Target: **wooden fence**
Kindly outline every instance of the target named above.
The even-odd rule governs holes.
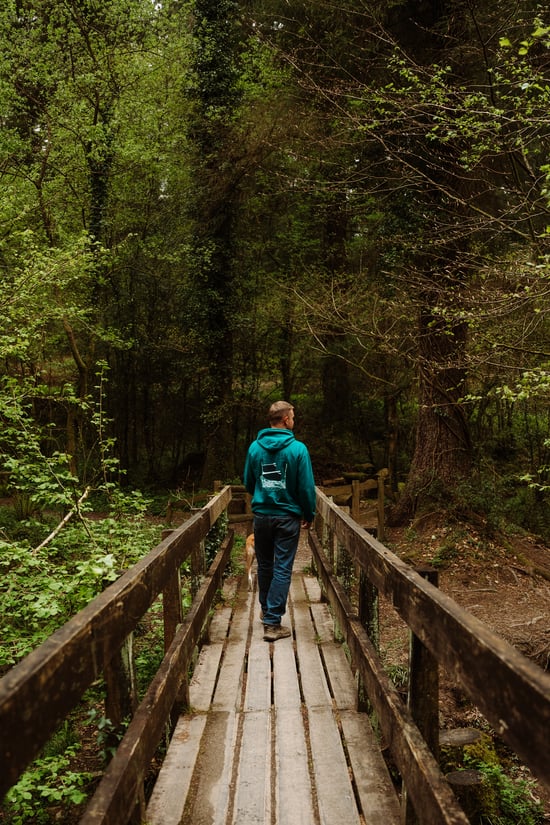
[[[139,822],[145,813],[143,781],[155,752],[178,701],[185,703],[185,679],[191,659],[229,559],[233,534],[228,535],[198,590],[189,613],[183,618],[179,567],[189,558],[194,576],[204,573],[204,541],[209,531],[226,509],[231,497],[231,487],[226,487],[203,508],[170,534],[140,562],[124,574],[71,620],[4,676],[0,683],[0,797],[11,787],[60,724],[77,704],[85,691],[100,675],[105,674],[108,690],[106,705],[112,715],[119,716],[128,704],[120,658],[125,642],[161,593],[163,598],[165,656],[141,703],[134,711],[129,727],[81,821],[82,825],[101,822],[107,825],[122,825],[131,819]]]
[[[388,485],[389,473],[387,469],[382,469],[376,474],[376,478],[364,479],[353,479],[346,483],[344,479],[340,480],[326,481],[320,489],[328,497],[341,507],[342,505],[347,506],[353,519],[358,523],[362,523],[361,501],[365,493],[376,492],[376,523],[375,530],[377,539],[383,542],[385,538],[385,501],[387,496],[393,499],[393,493]]]
[[[349,649],[352,663],[403,781],[403,822],[407,825],[466,825],[466,819],[438,765],[438,668],[444,668],[457,682],[499,735],[544,784],[550,785],[550,677],[366,532],[322,492],[318,490],[318,517],[309,537],[314,563],[337,625]],[[141,821],[145,813],[143,783],[158,745],[175,714],[187,703],[186,675],[229,560],[233,535],[230,530],[208,571],[204,569],[204,541],[211,528],[227,510],[233,492],[226,486],[203,508],[166,537],[154,550],[0,680],[0,795],[12,785],[95,680],[104,673],[109,694],[106,701],[115,718],[132,705],[131,682],[119,660],[126,641],[161,593],[163,597],[165,656],[141,703],[133,708],[130,724],[81,820],[81,825],[118,825]],[[412,633],[408,703],[404,703],[384,669],[377,650],[379,622],[378,600],[380,593],[392,603]],[[188,615],[182,616],[179,567],[189,558],[198,587]],[[335,574],[344,553],[353,571],[347,590]]]
[[[448,825],[468,822],[457,806],[438,764],[439,714],[438,667],[443,668],[456,681],[489,722],[495,731],[544,784],[550,787],[550,676],[442,592],[428,580],[430,571],[418,572],[401,560],[363,529],[323,493],[319,491],[316,530],[310,532],[310,544],[316,569],[332,609],[336,623],[349,648],[353,666],[357,669],[381,731],[403,780],[403,821]],[[409,695],[406,707],[383,667],[377,650],[379,635],[379,593],[387,598],[410,629],[412,635],[409,668]],[[348,592],[336,575],[343,553],[349,556],[353,571],[354,592]]]

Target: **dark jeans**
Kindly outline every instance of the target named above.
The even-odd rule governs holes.
[[[255,550],[257,562],[257,575],[260,603],[264,616],[263,620],[265,625],[279,625],[285,612],[294,561],[298,545],[302,519],[291,516],[277,517],[273,516],[254,515],[254,528]]]

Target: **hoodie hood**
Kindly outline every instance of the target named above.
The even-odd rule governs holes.
[[[286,447],[296,440],[292,431],[279,428],[269,428],[259,431],[257,441],[261,446],[264,449],[270,452],[277,452]]]

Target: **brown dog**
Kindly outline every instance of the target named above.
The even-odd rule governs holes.
[[[248,589],[251,590],[253,589],[253,579],[251,570],[255,555],[254,535],[253,533],[248,536],[246,540],[245,551],[246,570],[248,581]]]

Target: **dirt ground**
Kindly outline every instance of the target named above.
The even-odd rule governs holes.
[[[455,527],[432,528],[418,532],[403,530],[388,530],[385,545],[403,559],[414,564],[431,564],[439,570],[439,587],[465,608],[545,670],[550,670],[550,549],[534,537],[526,536],[487,539],[471,528],[461,525]]]
[[[458,603],[545,670],[550,672],[550,549],[536,537],[524,535],[502,536],[489,538],[469,526],[437,527],[435,521],[427,520],[413,528],[387,531],[385,545],[403,559],[413,564],[431,564],[439,569],[439,587]],[[478,711],[441,673],[441,726],[446,728],[461,727],[488,727]],[[382,648],[395,665],[405,664],[407,659],[408,637],[401,621],[390,606],[381,605]],[[545,806],[546,821],[550,822],[550,790],[538,787],[537,794]],[[519,769],[529,779],[528,771]]]

